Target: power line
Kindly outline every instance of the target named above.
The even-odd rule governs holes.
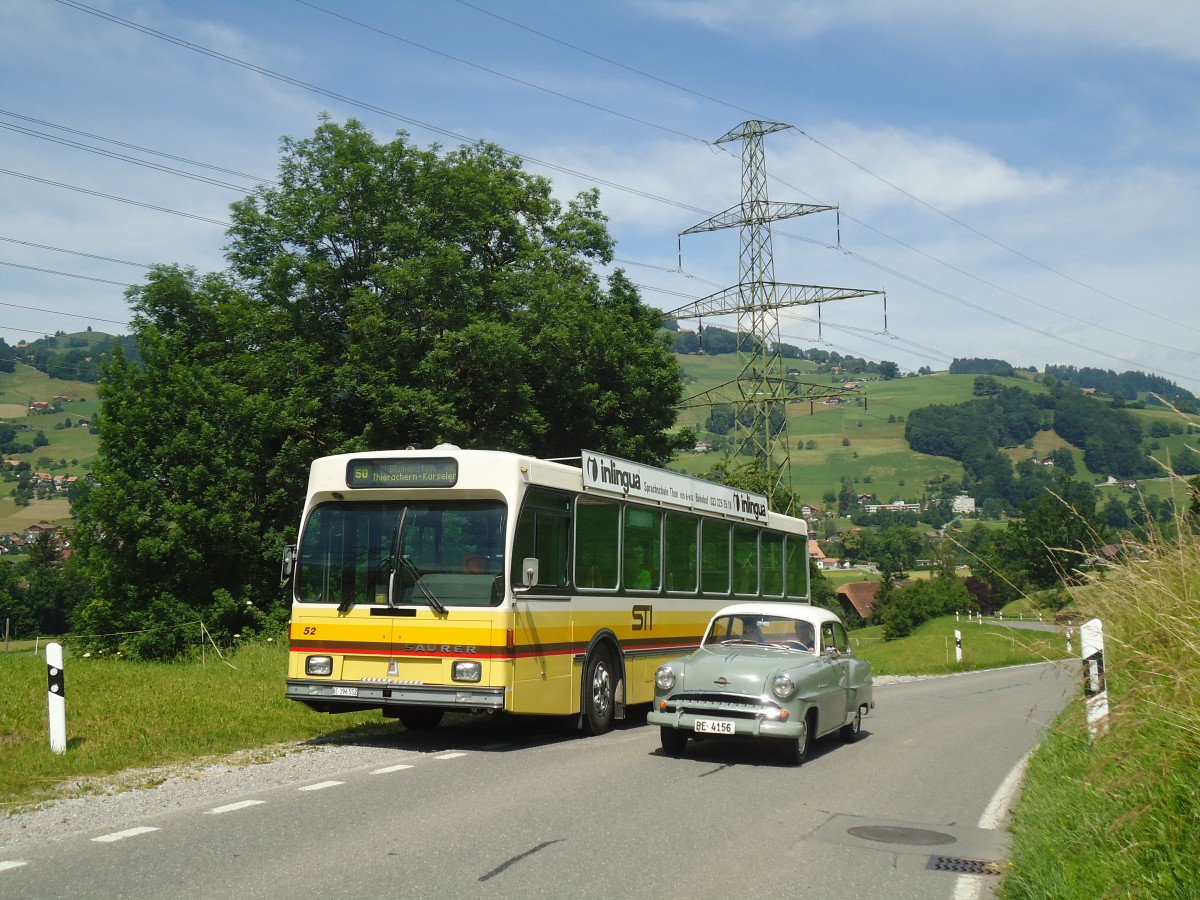
[[[0,236],[0,240],[29,247],[95,259],[119,264],[147,269],[153,268],[152,264],[139,263],[100,255],[40,244],[4,236]]]
[[[13,118],[118,146],[167,159],[251,180],[260,183],[274,183],[272,179],[257,176],[175,155],[83,131],[47,121],[31,117],[0,108],[0,114]]]
[[[130,284],[107,279],[70,273],[44,268],[27,265],[0,260],[0,265],[68,277],[95,282],[125,287],[133,287]],[[0,303],[0,305],[12,305],[8,304]]]
[[[156,211],[184,217],[228,228],[232,227],[230,223],[182,211],[159,206],[60,182],[6,169],[0,168],[0,173],[56,187],[128,204]]]
[[[82,319],[86,319],[90,321],[102,322],[120,325],[124,327],[129,323],[104,318],[91,315],[86,315],[71,313],[59,310],[51,310],[43,308],[28,306],[0,301],[0,306],[29,311],[39,312]]]

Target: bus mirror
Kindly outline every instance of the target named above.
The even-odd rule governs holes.
[[[529,588],[537,584],[539,580],[539,562],[537,558],[533,557],[529,557],[522,560],[522,582],[525,587]]]
[[[296,553],[296,545],[290,545],[284,549],[281,564],[281,569],[280,584],[285,583],[292,574],[294,569]]]

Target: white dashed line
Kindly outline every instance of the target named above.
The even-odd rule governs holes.
[[[0,871],[4,871],[18,868],[27,864],[27,861],[21,860],[13,860],[9,861],[0,861]]]
[[[245,800],[214,808],[206,811],[206,814],[211,814],[215,815],[239,810],[264,803],[267,801],[259,800]]]
[[[141,826],[124,830],[93,838],[91,840],[95,842],[114,842],[127,838],[159,830],[157,827]]]
[[[444,760],[452,759],[465,756],[467,754],[464,752],[451,752],[434,757],[435,759]]]
[[[399,764],[382,768],[372,771],[371,774],[386,774],[407,769],[413,768],[413,766],[408,764]]]
[[[299,788],[300,791],[314,791],[328,788],[344,784],[342,781],[326,781]]]

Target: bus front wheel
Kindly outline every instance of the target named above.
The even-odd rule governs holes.
[[[588,733],[594,735],[603,734],[609,730],[613,722],[614,714],[616,675],[610,651],[598,647],[588,658],[585,670],[583,703],[585,725]]]

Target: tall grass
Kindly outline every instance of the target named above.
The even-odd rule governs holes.
[[[1082,612],[1103,621],[1109,712],[1106,729],[1090,739],[1081,703],[1069,708],[1033,758],[1013,821],[1014,856],[1000,888],[1003,898],[1192,898],[1200,896],[1200,541],[1180,522],[1179,537],[1132,548],[1127,561],[1094,579],[1075,601]]]
[[[126,769],[159,766],[280,743],[304,740],[380,722],[379,713],[357,713],[334,716],[321,715],[283,697],[287,649],[277,642],[244,645],[226,664],[211,656],[204,662],[171,664],[66,656],[65,663],[68,752],[59,756],[49,750],[46,664],[44,655],[29,652],[0,654],[0,810],[10,810],[30,802],[98,788],[103,776]],[[378,728],[391,730],[396,726],[379,724]]]

